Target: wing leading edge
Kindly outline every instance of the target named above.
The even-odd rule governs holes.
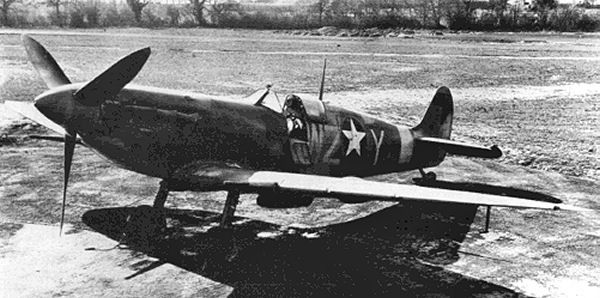
[[[452,203],[520,208],[532,208],[539,209],[585,211],[589,209],[563,204],[531,200],[521,198],[454,190],[433,188],[411,185],[371,181],[353,177],[341,178],[293,173],[266,171],[258,171],[249,176],[246,181],[225,181],[226,184],[233,185],[248,186],[254,193],[263,190],[276,190],[284,192],[298,192],[313,195],[319,197],[331,197],[335,198],[354,197],[368,198],[372,200],[393,201],[399,202],[404,200]]]

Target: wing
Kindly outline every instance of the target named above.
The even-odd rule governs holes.
[[[301,174],[263,171],[259,171],[251,175],[248,179],[248,185],[253,188],[260,189],[277,189],[287,191],[308,193],[315,196],[340,198],[349,197],[359,197],[387,201],[403,201],[407,200],[418,201],[425,201],[479,205],[511,207],[516,208],[529,208],[557,210],[561,209],[582,211],[587,209],[568,205],[531,200],[521,198],[455,190],[432,188],[420,186],[372,181],[352,177],[348,178],[340,178]]]
[[[199,191],[227,190],[233,186],[239,188],[248,185],[248,179],[256,172],[242,169],[238,165],[219,162],[210,163],[204,162],[197,162],[185,166],[177,170],[168,181],[169,189],[176,190],[187,191],[185,190]]]
[[[355,198],[357,201],[372,200],[393,201],[397,202],[408,201],[425,201],[479,205],[558,210],[568,210],[583,211],[588,209],[563,204],[532,200],[514,197],[455,190],[434,188],[413,185],[386,183],[351,177],[343,178],[283,172],[267,171],[251,171],[224,164],[197,164],[187,166],[178,172],[175,189],[186,190],[218,190],[238,189],[245,192],[258,193],[265,191],[274,191],[306,194],[317,197],[340,198],[346,200]]]

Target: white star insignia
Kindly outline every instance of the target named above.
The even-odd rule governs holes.
[[[350,119],[351,130],[350,131],[344,130],[342,130],[343,133],[349,141],[347,150],[346,155],[347,157],[354,149],[360,157],[361,154],[361,150],[360,145],[361,140],[365,137],[366,133],[357,131],[352,119]]]

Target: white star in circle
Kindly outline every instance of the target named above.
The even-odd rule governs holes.
[[[366,133],[357,131],[352,119],[350,119],[351,130],[350,131],[344,130],[342,131],[348,140],[349,141],[347,150],[346,155],[347,157],[354,149],[360,157],[361,153],[361,149],[360,144],[361,140],[365,137]]]

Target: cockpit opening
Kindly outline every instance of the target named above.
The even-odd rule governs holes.
[[[305,126],[306,122],[325,123],[327,120],[325,106],[322,101],[314,99],[308,98],[301,99],[299,96],[292,94],[286,96],[284,102],[282,102],[276,92],[271,89],[269,84],[266,89],[260,90],[245,98],[252,101],[257,106],[262,106],[282,115],[293,122],[287,121],[290,123],[290,130],[294,127]],[[291,125],[295,123],[292,127]]]
[[[306,111],[303,104],[301,99],[297,96],[292,94],[286,97],[285,103],[283,108],[283,112],[287,122],[288,130],[290,137],[295,139],[307,141],[307,134]]]

